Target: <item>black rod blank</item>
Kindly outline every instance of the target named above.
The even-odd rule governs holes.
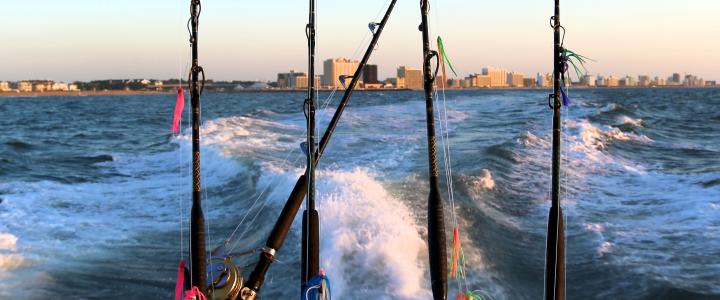
[[[552,174],[551,207],[549,213],[547,232],[546,259],[545,274],[545,300],[563,300],[565,297],[565,240],[564,225],[562,209],[560,205],[560,180],[561,146],[561,91],[560,91],[562,63],[561,56],[562,54],[560,28],[561,30],[560,17],[560,7],[559,0],[555,0],[555,8],[553,20],[554,41],[553,62],[554,67],[553,74],[553,133],[552,156]]]
[[[197,287],[203,294],[206,293],[206,256],[205,233],[205,223],[201,203],[201,183],[200,160],[200,134],[199,130],[200,118],[200,92],[199,75],[202,69],[198,64],[198,34],[199,16],[201,8],[200,0],[192,0],[191,5],[191,16],[190,20],[191,30],[191,43],[192,55],[191,83],[192,137],[192,183],[191,234],[190,252],[191,254],[191,276],[192,284]]]
[[[430,50],[430,44],[428,22],[429,5],[428,0],[421,0],[421,9],[422,22],[420,26],[423,40],[423,61],[424,87],[426,103],[426,114],[428,147],[429,179],[430,192],[428,198],[428,243],[431,284],[434,300],[445,300],[447,296],[447,261],[445,231],[443,205],[439,186],[438,163],[436,155],[436,143],[433,102],[433,87],[437,71],[434,76],[431,72],[431,61],[433,57],[439,62],[438,53]]]
[[[302,230],[302,243],[301,284],[304,290],[304,284],[311,278],[315,276],[319,273],[319,215],[315,207],[315,141],[316,115],[315,74],[315,36],[316,32],[315,17],[316,12],[315,7],[315,0],[309,0],[309,21],[306,27],[306,32],[308,40],[308,86],[307,90],[308,94],[305,103],[305,108],[307,111],[307,163],[306,167],[308,176],[307,185],[307,198],[306,209],[303,213]]]

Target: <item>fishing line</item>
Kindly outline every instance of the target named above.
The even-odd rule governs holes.
[[[233,231],[225,243],[229,244],[234,241],[234,237],[238,230],[244,223],[247,217],[258,202],[269,188],[276,186],[278,182],[283,178],[277,177],[270,184],[266,186],[256,198],[250,208],[246,212],[240,222]],[[329,96],[324,101],[323,106],[322,104],[323,109],[318,118],[318,123],[320,123],[328,114],[326,109],[332,101],[334,95],[339,87],[335,87]],[[286,166],[291,154],[295,153],[297,154],[291,165],[295,165],[302,156],[303,152],[296,153],[294,147],[286,152],[286,155],[282,161],[280,168],[282,169]],[[250,223],[254,220],[265,207],[268,199],[265,199],[260,209],[252,219]],[[247,227],[236,240],[242,240],[249,227]],[[233,247],[231,247],[229,253],[237,246],[237,243],[233,243]],[[305,135],[307,131],[306,130],[301,134]]]
[[[447,193],[451,203],[451,212],[453,232],[453,244],[456,236],[456,229],[459,227],[456,212],[456,204],[454,198],[454,187],[452,175],[452,163],[450,153],[449,126],[447,113],[446,94],[445,92],[447,76],[445,66],[443,49],[440,48],[440,43],[438,43],[439,58],[438,63],[443,65],[437,67],[442,67],[442,79],[439,84],[440,90],[435,89],[435,107],[439,107],[437,119],[439,125],[443,155],[443,165],[444,169]],[[439,19],[437,10],[433,10],[435,26],[439,28]],[[458,290],[461,290],[461,281],[457,281]],[[431,27],[427,29],[434,34],[430,36],[435,36],[434,32]],[[437,79],[433,84],[438,85]],[[442,96],[442,105],[439,103]],[[452,260],[451,265],[456,263]],[[451,274],[452,277],[457,274]],[[453,255],[455,255],[453,247]]]
[[[453,231],[451,270],[451,276],[457,278],[456,283],[458,291],[457,299],[464,299],[483,300],[487,298],[480,290],[471,290],[467,274],[467,264],[459,233],[460,225],[457,212],[458,206],[454,198],[454,182],[452,169],[451,140],[449,134],[450,130],[446,90],[448,76],[446,65],[450,68],[454,75],[458,76],[446,52],[441,38],[438,36],[437,44],[440,67],[442,70],[442,77],[440,81],[435,80],[434,84],[440,88],[435,90],[435,106],[439,108],[437,118],[439,125],[441,136],[441,142],[443,149],[443,160],[448,197],[451,204],[451,212]],[[436,18],[434,23],[439,29],[439,11],[432,11]],[[432,27],[427,29],[431,31]]]
[[[184,153],[183,149],[182,142],[179,137],[182,133],[177,136],[173,136],[178,142],[179,147],[177,156],[179,169],[179,182],[178,186],[179,194],[180,214],[179,218],[180,244],[180,259],[183,259],[184,247],[184,228],[183,224],[184,214],[184,206],[185,202],[186,196],[189,196],[187,192],[188,191],[183,188],[183,184],[187,178],[183,178],[184,174],[184,168],[185,164],[183,162]],[[179,86],[182,86],[182,79],[183,67],[179,71],[178,78]],[[183,65],[180,62],[179,65]]]
[[[233,241],[234,236],[243,224],[249,214],[256,205],[259,200],[269,188],[277,185],[277,183],[283,178],[278,177],[261,191],[261,192],[255,199],[253,203],[226,241],[226,245]],[[330,94],[324,101],[322,107],[323,108],[318,119],[318,123],[322,122],[324,118],[328,115],[327,108],[333,99],[338,87],[335,87]],[[291,154],[295,153],[296,150],[289,149],[282,162],[280,168],[282,169],[286,166]],[[253,218],[250,223],[255,219],[264,208],[268,199],[265,199],[260,209]],[[292,165],[295,165],[302,156],[302,151],[296,155]],[[240,241],[248,229],[246,228],[236,240]],[[236,242],[234,245],[229,252],[230,252],[236,247]],[[304,130],[302,135],[306,134],[307,130]]]
[[[245,233],[249,230],[249,225],[236,239],[235,236],[239,229],[244,224],[252,210],[268,189],[275,186],[282,178],[278,177],[270,185],[266,186],[256,198],[251,206],[246,212],[240,222],[235,228],[228,239],[225,240],[225,244],[232,244],[231,250],[237,246],[237,241],[241,240]],[[321,112],[319,113],[318,120],[318,125],[321,125],[327,118],[329,114],[328,107],[334,100],[339,87],[333,84],[334,87],[328,96],[323,101]],[[355,52],[351,57],[352,60],[356,59],[362,46],[367,42],[368,32],[358,45],[358,47]],[[250,224],[253,222],[266,206],[268,199],[266,198],[262,203],[262,205],[251,220]],[[289,158],[292,153],[296,153],[295,150],[289,150],[286,155],[281,164],[281,168],[283,168],[289,160]],[[383,12],[383,9],[391,0],[386,0],[385,5],[379,10],[374,19],[377,19],[379,15]],[[295,158],[292,164],[296,164],[299,159],[303,156],[301,151]],[[320,126],[316,126],[316,136],[320,136]],[[316,39],[316,45],[317,53],[320,53],[320,48]],[[307,134],[307,128],[302,133],[301,137],[305,137]],[[316,94],[319,100],[319,89],[316,89]],[[308,81],[313,79],[308,78]]]
[[[190,176],[190,168],[188,163],[188,178],[183,178],[185,171],[185,163],[183,163],[183,157],[185,157],[184,150],[181,139],[182,133],[181,129],[177,136],[171,135],[178,143],[179,148],[177,157],[178,161],[179,173],[178,180],[179,178],[178,190],[179,204],[180,208],[179,221],[180,248],[179,255],[182,261],[185,247],[184,240],[184,214],[186,202],[182,200],[190,198],[189,191],[183,188],[184,183]],[[182,74],[184,74],[184,70],[188,70],[187,63],[188,60],[183,57],[184,51],[177,51],[178,63],[177,62],[178,70],[178,86],[180,89],[183,85],[183,79]],[[178,14],[178,21],[181,22],[185,19],[182,12]],[[179,128],[182,128],[182,121],[180,121]],[[188,121],[190,116],[190,110],[188,110]],[[183,40],[178,37],[178,41]],[[178,49],[183,49],[182,47],[178,47]]]
[[[440,38],[438,38],[438,50],[440,59],[438,63],[443,65],[437,67],[442,68],[442,76],[440,82],[435,80],[434,84],[440,88],[438,92],[436,88],[434,97],[435,107],[440,108],[437,113],[437,117],[440,133],[443,158],[443,165],[446,184],[446,191],[451,204],[451,211],[453,234],[452,251],[451,272],[456,272],[450,275],[453,277],[460,277],[463,279],[456,281],[459,294],[463,289],[463,283],[468,286],[466,277],[464,272],[465,268],[464,256],[461,247],[455,249],[455,245],[460,246],[459,233],[458,234],[459,224],[456,212],[457,208],[454,197],[454,187],[452,170],[451,145],[449,134],[449,124],[448,119],[446,93],[445,94],[447,75],[445,65],[445,55],[441,45]],[[436,25],[439,21],[435,18]],[[433,12],[436,16],[438,12]],[[431,32],[431,27],[427,29]]]

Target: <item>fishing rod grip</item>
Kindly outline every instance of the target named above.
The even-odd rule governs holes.
[[[308,235],[303,237],[302,246],[302,256],[300,257],[307,258],[302,260],[301,279],[302,284],[307,283],[310,279],[319,274],[319,215],[317,210],[311,209],[303,212],[303,231]],[[312,228],[317,230],[308,230]]]
[[[565,243],[564,222],[562,208],[558,206],[550,208],[548,223],[547,249],[551,250],[547,252],[546,262],[545,297],[546,300],[565,300]]]
[[[206,292],[206,256],[205,221],[202,209],[199,202],[194,201],[191,210],[191,249],[192,253],[191,262],[191,281],[193,285],[197,287],[204,293]]]
[[[304,199],[307,192],[307,175],[302,175],[298,180],[289,197],[278,219],[269,236],[265,247],[260,255],[260,258],[255,268],[251,274],[247,283],[246,287],[258,292],[260,289],[267,271],[274,259],[275,253],[281,248],[283,243],[295,217]]]
[[[428,205],[428,240],[433,242],[428,242],[429,252],[429,256],[431,279],[431,286],[435,300],[446,299],[447,291],[447,254],[446,252],[444,215],[442,202],[438,188],[431,184]]]

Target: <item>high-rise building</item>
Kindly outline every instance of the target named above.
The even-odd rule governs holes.
[[[508,86],[515,87],[523,87],[523,82],[524,76],[522,73],[516,72],[509,72],[508,74],[507,72],[507,77],[506,81]]]
[[[524,78],[523,81],[523,87],[529,88],[536,87],[536,79],[534,78]]]
[[[508,72],[505,70],[500,68],[486,67],[482,69],[482,75],[486,75],[490,77],[491,83],[491,87],[507,87],[507,76]]]
[[[359,61],[342,58],[336,58],[332,59],[325,60],[323,65],[324,69],[324,73],[322,79],[322,85],[330,87],[342,87],[343,85],[340,81],[340,76],[345,76],[349,77],[353,76],[359,65]]]
[[[447,82],[447,86],[453,88],[460,88],[461,86],[461,80],[457,79],[449,79]]]
[[[651,80],[649,76],[645,75],[641,75],[639,76],[638,77],[638,86],[645,87],[650,86],[651,84]]]
[[[416,69],[408,68],[404,66],[400,66],[397,70],[398,83],[402,79],[404,80],[405,88],[417,90],[418,89],[423,89],[423,83],[422,72],[420,69]]]
[[[292,70],[288,73],[278,73],[277,86],[278,88],[301,89],[306,89],[308,82],[308,76],[306,72],[296,72]],[[320,81],[319,76],[316,76],[315,81],[315,86],[320,88]]]
[[[596,86],[596,82],[597,78],[595,75],[584,75],[580,80],[580,85],[591,87],[592,87]]]
[[[552,74],[549,73],[545,74],[537,73],[536,77],[537,87],[550,87],[553,85]]]
[[[372,84],[379,83],[378,78],[378,65],[374,65],[366,64],[362,72],[362,80],[367,84]]]
[[[637,80],[633,77],[628,75],[620,79],[619,80],[619,86],[628,87],[632,87],[637,86]]]
[[[673,84],[680,84],[682,83],[681,76],[679,73],[673,73],[670,80]]]
[[[616,77],[612,76],[610,76],[606,78],[607,80],[607,86],[610,87],[618,87],[620,82],[620,79]]]
[[[620,79],[616,77],[612,76],[598,76],[596,81],[596,85],[599,87],[616,87],[620,86]]]
[[[702,78],[698,78],[698,77],[694,75],[689,74],[685,76],[685,78],[682,83],[685,86],[700,86],[704,85],[704,81]]]
[[[10,89],[10,87],[8,82],[0,82],[0,91],[4,91],[2,92],[9,91]]]
[[[295,86],[292,88],[299,89],[307,89],[308,85],[308,77],[306,73],[301,74],[303,75],[295,76],[293,81],[291,82],[292,86]],[[320,76],[315,76],[314,86],[315,88],[319,88],[320,87],[320,83],[321,81]]]
[[[596,86],[599,87],[603,87],[607,86],[606,84],[606,80],[604,76],[600,75],[598,75],[596,81]]]
[[[491,87],[491,77],[487,75],[475,74],[473,74],[465,78],[465,81],[468,88],[487,88]]]
[[[662,78],[658,76],[655,76],[654,80],[653,80],[652,84],[656,86],[665,86],[667,83],[665,78]]]

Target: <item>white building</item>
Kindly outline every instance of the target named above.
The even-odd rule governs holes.
[[[597,76],[593,75],[585,75],[581,78],[580,83],[580,84],[585,86],[592,87],[596,86]]]
[[[508,86],[507,77],[508,73],[505,69],[490,67],[484,67],[482,70],[482,75],[486,75],[490,77],[491,83],[491,87],[504,87]]]
[[[53,83],[50,90],[55,91],[68,91],[69,89],[68,83],[56,82],[54,83]]]
[[[322,83],[324,86],[335,87],[341,87],[342,85],[339,80],[340,76],[345,76],[349,77],[353,76],[359,65],[359,60],[352,60],[344,58],[336,58],[334,59],[329,59],[323,62],[324,71],[322,79]]]

